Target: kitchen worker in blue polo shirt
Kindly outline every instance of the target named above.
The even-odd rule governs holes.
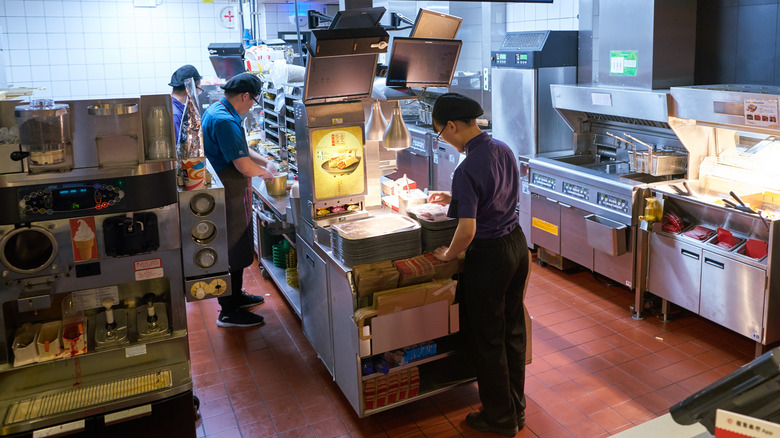
[[[188,98],[184,82],[186,79],[194,78],[196,88],[199,88],[202,77],[194,66],[190,65],[184,65],[178,69],[172,74],[171,81],[168,85],[173,87],[171,93],[173,110],[175,142],[178,144],[181,123],[187,99]]]
[[[251,295],[242,290],[244,268],[253,263],[253,247],[251,221],[251,177],[271,178],[277,174],[275,164],[248,147],[240,117],[251,109],[261,92],[262,82],[256,75],[243,73],[233,77],[223,86],[224,96],[206,110],[202,120],[202,129],[205,155],[218,175],[225,188],[228,246],[228,261],[231,277],[232,295],[218,298],[221,308],[216,325],[222,327],[245,327],[263,324],[262,316],[246,309],[264,302],[263,297]]]
[[[526,332],[523,305],[523,293],[529,270],[529,252],[516,210],[519,190],[519,176],[516,157],[505,143],[492,138],[478,127],[475,120],[484,112],[477,101],[456,93],[447,93],[437,98],[432,113],[433,127],[440,137],[466,156],[454,173],[451,193],[433,192],[428,201],[444,205],[449,204],[448,217],[458,218],[458,224],[450,246],[436,249],[433,255],[441,261],[453,260],[465,251],[464,269],[459,279],[457,295],[462,308],[461,323],[473,355],[482,409],[467,415],[466,424],[479,431],[490,432],[513,437],[525,424],[525,399],[524,395]]]

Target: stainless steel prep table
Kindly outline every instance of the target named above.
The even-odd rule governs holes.
[[[252,190],[253,208],[252,217],[255,240],[255,248],[259,262],[268,276],[277,286],[300,318],[301,314],[301,301],[299,289],[288,284],[286,271],[273,264],[271,245],[277,242],[281,238],[286,239],[296,249],[295,229],[292,224],[292,219],[288,214],[291,204],[288,196],[273,196],[268,194],[264,179],[257,177],[252,177]]]
[[[445,351],[426,359],[391,369],[391,373],[410,367],[420,367],[420,392],[415,396],[373,409],[365,409],[364,386],[370,377],[361,375],[361,344],[358,327],[353,318],[357,300],[351,281],[352,269],[341,263],[334,255],[329,246],[329,231],[319,227],[315,232],[318,236],[311,244],[301,237],[298,241],[298,254],[301,285],[308,284],[313,285],[310,290],[301,289],[302,305],[316,307],[303,313],[308,320],[304,322],[306,335],[354,410],[361,417],[375,414],[405,404],[446,391],[455,386],[473,381],[474,377],[459,365],[463,363],[457,350]],[[413,321],[404,322],[423,324],[424,317]],[[380,356],[382,351],[370,352]]]

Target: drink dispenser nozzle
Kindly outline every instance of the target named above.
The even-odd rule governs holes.
[[[114,319],[114,315],[112,307],[113,305],[113,298],[105,298],[101,303],[105,309],[106,313],[106,325],[105,323],[106,331],[106,339],[111,340],[115,339],[117,335],[116,331],[117,325]]]
[[[147,310],[147,321],[149,324],[149,329],[153,330],[157,328],[157,323],[158,317],[155,313],[154,301],[156,297],[154,293],[146,293],[143,298],[146,302]]]

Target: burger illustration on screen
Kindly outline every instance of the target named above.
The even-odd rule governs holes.
[[[748,104],[747,109],[750,112],[754,112],[758,109],[757,105],[750,103],[752,104]]]

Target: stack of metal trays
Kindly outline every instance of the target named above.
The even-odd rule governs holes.
[[[448,206],[444,206],[432,204],[424,204],[417,206],[411,207],[407,209],[407,214],[412,218],[418,221],[422,228],[422,248],[424,252],[432,252],[437,248],[443,246],[449,246],[458,224],[457,219],[447,217]]]
[[[422,247],[423,252],[431,252],[442,246],[449,246],[454,235],[458,223],[457,219],[449,219],[441,221],[431,221],[427,220],[423,217],[418,217],[412,212],[408,212],[409,216],[420,223],[422,231],[421,233]]]
[[[361,264],[366,264],[386,260],[395,260],[413,257],[421,254],[421,228],[419,223],[409,217],[393,214],[381,215],[331,226],[331,248],[336,259],[349,268]]]

